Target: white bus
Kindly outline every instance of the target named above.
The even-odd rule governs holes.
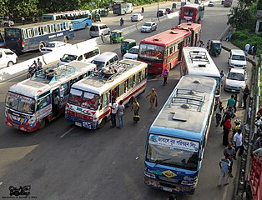
[[[5,121],[8,126],[24,131],[29,132],[44,128],[46,123],[58,117],[59,115],[64,114],[64,110],[69,96],[71,85],[77,81],[89,75],[96,70],[96,65],[90,63],[86,63],[75,61],[68,64],[52,69],[48,69],[37,73],[31,78],[18,83],[10,87],[6,97],[5,106]],[[58,96],[59,98],[58,104],[54,105],[54,98]]]
[[[135,97],[145,91],[147,80],[147,64],[143,62],[128,59],[124,59],[115,64],[113,64],[101,71],[96,75],[90,76],[74,84],[71,89],[69,99],[66,108],[65,117],[67,121],[78,126],[90,129],[95,129],[103,127],[110,116],[112,100],[114,97],[118,103],[122,99],[124,104],[129,106],[132,102],[132,97]]]
[[[216,89],[216,95],[219,96],[221,92],[221,80],[220,73],[216,65],[206,49],[201,47],[184,47],[182,53],[182,57],[180,67],[180,75],[181,77],[185,75],[191,75],[200,76],[211,77],[215,79],[217,84]]]

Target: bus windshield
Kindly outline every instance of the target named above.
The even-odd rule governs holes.
[[[24,96],[17,94],[11,93],[9,92],[6,97],[6,107],[11,108],[9,109],[14,109],[14,110],[29,114],[33,114],[35,111],[35,105],[36,103],[34,99],[29,97]]]
[[[8,38],[15,38],[13,37],[17,38],[20,38],[21,37],[21,33],[20,29],[12,28],[7,28],[9,29],[5,29],[5,37]]]
[[[184,8],[184,15],[189,16],[193,16],[194,10],[194,8]]]
[[[166,49],[162,46],[155,45],[142,43],[141,45],[140,43],[139,53],[140,57],[149,58],[159,60],[163,60],[164,56],[164,49]]]
[[[177,167],[184,169],[191,170],[197,170],[198,164],[198,157],[199,143],[194,141],[191,141],[183,139],[176,138],[165,136],[156,135],[154,134],[150,134],[149,139],[146,156],[146,160],[150,162],[153,162],[157,164],[162,164],[170,166]]]
[[[68,102],[69,103],[73,105],[79,106],[83,108],[87,108],[92,110],[96,110],[98,109],[100,96],[96,94],[75,89],[72,88],[70,92],[70,94]]]

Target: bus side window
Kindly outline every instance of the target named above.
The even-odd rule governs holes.
[[[169,54],[170,56],[173,52],[173,46],[170,46],[169,50]]]
[[[62,84],[60,88],[60,96],[63,97],[67,96],[68,95],[70,91],[69,86],[69,82]]]
[[[31,38],[33,36],[32,33],[32,29],[27,29],[28,37],[29,38]]]
[[[37,105],[37,110],[40,110],[46,107],[51,104],[51,98],[49,93],[47,96],[46,94],[46,96],[39,99],[38,98]]]
[[[133,87],[136,86],[136,78],[134,74],[132,79]]]
[[[55,32],[54,29],[54,25],[52,24],[48,26],[50,27],[50,32],[51,33]]]
[[[48,34],[49,32],[49,30],[47,26],[44,26],[43,29],[44,34]]]
[[[125,82],[122,82],[119,86],[119,96],[120,96],[125,93]]]
[[[133,78],[131,76],[128,80],[128,90],[132,89],[133,85]]]
[[[126,93],[128,90],[128,78],[124,83],[124,92]]]
[[[23,38],[25,39],[29,38],[28,37],[27,33],[25,29],[21,30],[23,31]]]
[[[115,100],[118,96],[118,87],[117,87],[113,89],[112,88],[111,95],[112,93],[112,98],[115,98]]]

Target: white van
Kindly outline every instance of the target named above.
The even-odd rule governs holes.
[[[59,65],[67,64],[68,63],[75,60],[77,61],[81,61],[85,62],[90,63],[95,57],[96,56],[100,54],[100,50],[99,50],[98,46],[91,46],[88,48],[84,48],[78,49],[72,52],[66,53],[63,56],[60,60]]]
[[[232,68],[228,74],[225,79],[224,88],[225,92],[226,91],[232,92],[239,93],[244,89],[246,85],[247,75],[245,69],[239,68]]]
[[[228,63],[229,64],[229,68],[241,68],[245,69],[247,67],[247,63],[245,54],[243,50],[236,49],[232,49],[230,52]]]
[[[113,63],[115,63],[119,61],[119,58],[117,54],[113,52],[105,52],[97,56],[93,59],[92,63],[96,64],[97,68],[97,70],[99,70],[108,66]]]
[[[93,24],[90,28],[90,29],[89,33],[91,37],[98,37],[102,35],[109,35],[110,33],[110,29],[106,26],[108,25],[102,24]]]

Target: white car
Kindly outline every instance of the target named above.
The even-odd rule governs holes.
[[[208,7],[214,7],[214,1],[211,0],[210,2],[209,0]]]
[[[130,48],[126,54],[124,54],[123,59],[128,59],[137,60],[138,56],[139,48],[139,46],[135,46],[131,48],[131,50]]]
[[[247,75],[245,69],[237,68],[232,68],[228,74],[225,78],[224,89],[226,91],[237,93],[241,92],[245,87],[246,85]]]
[[[17,61],[17,55],[12,51],[10,49],[0,48],[0,69],[3,68],[13,66]]]
[[[143,16],[140,14],[133,14],[131,17],[131,21],[134,22],[135,21],[139,21],[143,20]]]
[[[229,67],[230,68],[241,68],[245,69],[247,67],[247,63],[245,54],[243,50],[235,49],[231,49],[228,61]]]
[[[157,24],[154,22],[147,22],[143,24],[141,28],[141,32],[152,32],[156,30],[157,28]]]
[[[44,54],[60,50],[67,47],[71,46],[73,45],[69,44],[59,41],[52,41],[54,42],[50,42],[44,47],[40,50],[42,54]]]

